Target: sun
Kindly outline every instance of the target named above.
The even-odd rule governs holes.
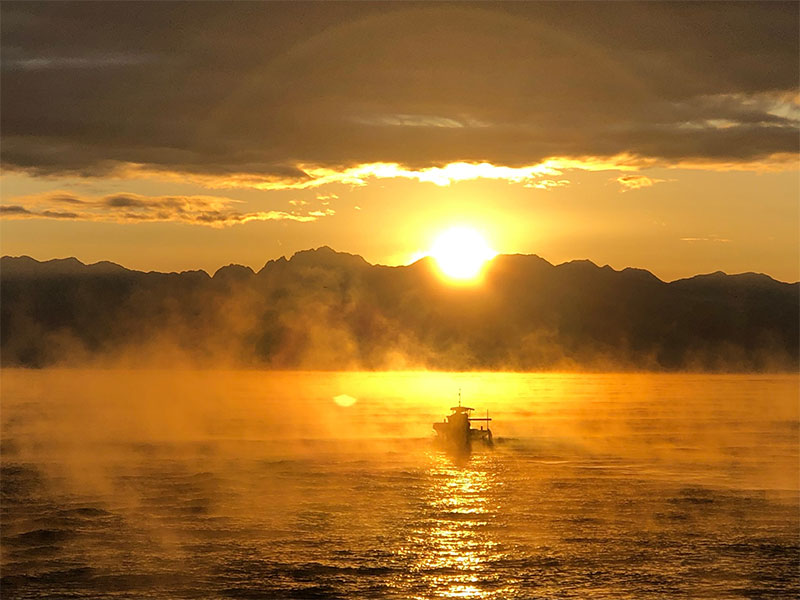
[[[441,272],[448,278],[458,282],[466,283],[476,280],[480,274],[485,263],[495,257],[497,253],[490,248],[480,233],[473,228],[458,226],[449,229],[441,233],[436,239],[429,253],[436,261]]]

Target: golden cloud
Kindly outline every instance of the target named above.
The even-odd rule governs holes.
[[[333,167],[305,164],[295,165],[300,176],[257,175],[250,173],[240,173],[216,175],[161,171],[154,171],[140,164],[130,164],[116,171],[115,176],[126,178],[151,178],[171,180],[190,181],[210,189],[250,188],[268,191],[313,189],[332,184],[341,184],[360,187],[372,180],[383,179],[408,179],[444,187],[460,182],[481,179],[496,180],[543,190],[569,185],[569,180],[561,177],[566,171],[612,171],[629,172],[654,165],[653,161],[624,154],[610,157],[551,158],[536,164],[514,167],[494,164],[487,162],[454,162],[441,166],[414,168],[399,163],[377,162],[345,167]],[[335,193],[317,198],[337,198]]]
[[[247,212],[238,211],[233,207],[240,202],[229,198],[213,196],[146,196],[135,194],[116,194],[99,197],[82,197],[67,192],[60,191],[44,194],[18,197],[8,204],[0,206],[0,217],[8,219],[56,219],[122,223],[145,222],[175,222],[220,227],[256,221],[283,220],[301,222],[310,222],[336,213],[333,209],[319,210],[308,212],[298,210],[288,211],[275,210]],[[70,210],[63,210],[67,205]]]
[[[657,183],[668,181],[664,179],[653,178],[642,175],[624,175],[626,176],[621,176],[615,179],[622,187],[622,192],[641,189],[643,188],[650,187]]]

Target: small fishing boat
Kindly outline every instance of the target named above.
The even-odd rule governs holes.
[[[479,443],[489,446],[493,446],[493,437],[489,425],[490,420],[487,409],[486,417],[471,417],[475,409],[461,405],[461,394],[459,390],[459,399],[458,406],[451,407],[451,413],[441,422],[434,423],[433,428],[437,434],[437,442],[446,447],[458,451],[469,451],[473,443]],[[481,426],[477,429],[471,427],[472,422],[485,422],[487,427]]]

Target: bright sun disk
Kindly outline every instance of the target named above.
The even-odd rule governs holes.
[[[431,249],[430,254],[436,261],[443,274],[454,280],[466,281],[476,278],[479,274],[485,262],[492,259],[497,253],[490,248],[480,233],[470,227],[453,227],[440,234],[435,241]]]

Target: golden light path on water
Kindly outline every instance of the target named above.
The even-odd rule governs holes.
[[[500,507],[491,499],[490,491],[498,483],[487,462],[492,458],[488,455],[477,454],[465,459],[443,453],[430,454],[432,464],[425,478],[430,482],[426,500],[429,519],[425,526],[414,531],[408,538],[408,544],[416,558],[411,568],[412,573],[421,578],[427,588],[435,591],[436,597],[451,598],[484,598],[503,597],[504,588],[489,590],[476,586],[494,578],[486,570],[487,562],[501,558],[498,544],[487,531],[491,521],[495,520]],[[415,596],[421,599],[426,596]],[[399,553],[407,552],[408,548]]]

